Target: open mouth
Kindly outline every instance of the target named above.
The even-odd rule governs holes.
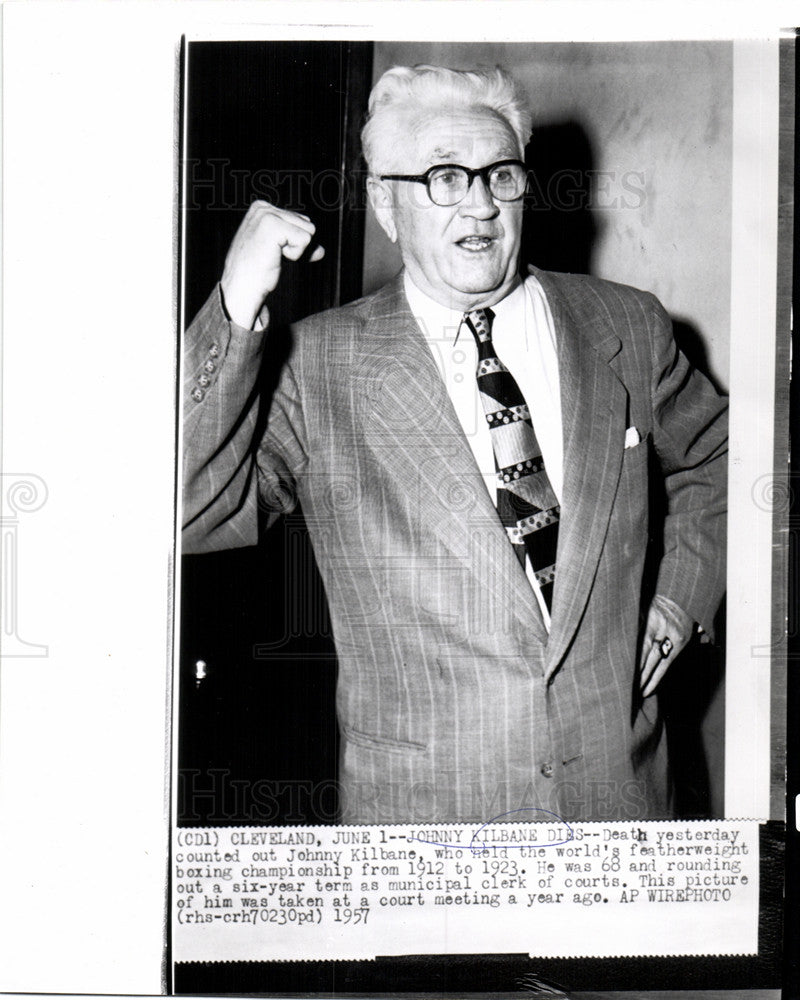
[[[471,235],[456,241],[456,245],[470,252],[479,252],[487,250],[495,241],[495,237]]]

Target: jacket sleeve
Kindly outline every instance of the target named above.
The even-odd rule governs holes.
[[[660,562],[656,591],[678,603],[708,634],[712,632],[713,619],[725,589],[726,564],[727,466],[727,399],[719,394],[702,374],[691,367],[673,340],[671,321],[658,301],[653,299],[652,373],[653,441],[664,478],[666,505],[663,558]]]
[[[259,508],[269,522],[293,505],[292,478],[306,460],[299,393],[288,358],[282,365],[279,374],[267,380],[272,387],[267,401],[263,389],[262,356],[270,335],[240,327],[227,318],[220,289],[218,285],[184,335],[183,552],[196,553],[252,545],[257,542]]]

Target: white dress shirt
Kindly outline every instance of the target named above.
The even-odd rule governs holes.
[[[514,377],[528,405],[549,478],[557,499],[561,502],[563,479],[563,437],[557,347],[553,320],[543,289],[536,278],[530,275],[504,299],[491,307],[495,317],[492,328],[492,339],[497,355]],[[416,287],[406,271],[404,278],[406,298],[430,349],[493,503],[497,506],[497,484],[493,448],[476,381],[477,346],[467,325],[460,328],[463,314],[436,302]],[[526,571],[549,631],[550,616],[529,561],[526,559]]]

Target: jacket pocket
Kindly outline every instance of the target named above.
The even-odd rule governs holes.
[[[637,491],[642,491],[642,498],[644,498],[647,485],[650,458],[649,435],[645,435],[639,443],[632,447],[624,449],[623,454],[621,472],[621,482],[627,488],[631,488]]]
[[[405,754],[412,753],[426,753],[428,749],[427,745],[415,742],[391,739],[365,733],[345,725],[342,729],[346,741],[357,746],[377,751],[401,753]]]

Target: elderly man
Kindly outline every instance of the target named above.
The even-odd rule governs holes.
[[[339,666],[341,816],[344,822],[485,821],[492,819],[644,819],[670,815],[664,737],[653,691],[694,630],[709,632],[724,586],[726,428],[724,402],[675,348],[669,318],[648,293],[589,277],[519,269],[525,171],[522,159],[532,120],[512,80],[502,71],[462,72],[424,66],[389,70],[373,88],[363,140],[371,205],[388,238],[399,243],[405,269],[377,293],[295,324],[288,356],[270,358],[269,298],[286,259],[322,257],[310,218],[260,202],[252,205],[230,247],[221,282],[186,334],[185,550],[198,552],[255,543],[258,505],[273,517],[296,497],[302,505],[330,605]],[[261,353],[272,376],[265,427],[255,435]],[[666,499],[666,517],[651,524],[648,499],[654,469]],[[649,533],[661,555],[654,590],[642,585]]]

